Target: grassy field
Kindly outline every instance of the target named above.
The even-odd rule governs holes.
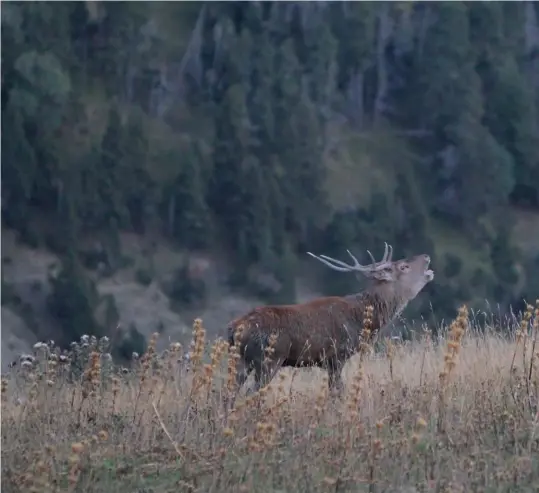
[[[366,351],[355,356],[345,368],[346,391],[339,398],[328,394],[326,375],[319,369],[282,370],[268,387],[246,398],[233,387],[237,358],[222,340],[206,342],[201,320],[194,321],[190,368],[186,368],[180,344],[173,344],[163,354],[154,352],[155,338],[131,369],[114,366],[106,351],[106,341],[83,339],[65,356],[45,345],[37,350],[35,362],[29,361],[2,379],[2,491],[111,493],[220,492],[470,492],[535,491],[539,483],[539,432],[538,428],[539,364],[539,303],[511,323],[506,337],[488,323],[478,324],[464,307],[441,339],[432,340],[426,330],[423,338],[411,343],[387,343],[383,352]]]

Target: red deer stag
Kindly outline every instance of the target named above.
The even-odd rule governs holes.
[[[229,344],[237,346],[243,365],[237,376],[237,384],[241,388],[251,371],[255,371],[255,390],[269,382],[280,367],[317,366],[328,370],[330,390],[337,390],[342,388],[341,371],[344,364],[358,349],[364,325],[364,316],[367,306],[371,306],[372,310],[369,339],[373,337],[384,327],[402,312],[406,306],[434,277],[433,271],[429,269],[430,257],[424,254],[392,262],[393,248],[386,243],[384,257],[378,264],[368,250],[373,264],[362,266],[349,250],[348,252],[354,263],[350,265],[323,255],[308,254],[336,271],[361,274],[371,280],[370,286],[362,292],[341,297],[335,296],[318,298],[302,304],[258,307],[229,323],[227,328]],[[271,340],[273,352],[268,356],[266,349]]]

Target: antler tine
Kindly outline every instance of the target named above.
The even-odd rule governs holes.
[[[355,270],[359,267],[361,267],[361,265],[357,259],[351,252],[351,251],[347,249],[347,252],[352,259],[354,263],[354,265],[353,266],[349,266],[349,265],[343,262],[334,259],[336,263],[342,264],[343,265],[348,266],[354,269]]]
[[[328,257],[327,255],[319,255],[323,258],[332,262],[333,262],[338,265],[341,265],[351,270],[357,270],[363,267],[359,262],[359,260],[355,257],[354,256],[350,250],[346,250],[346,251],[350,256],[354,262],[354,265],[350,265],[345,262],[341,261],[343,260],[338,260],[335,258]]]
[[[354,262],[354,264],[350,265],[344,262],[324,255],[317,256],[310,252],[306,253],[323,263],[334,270],[342,272],[352,272],[350,271],[365,272],[374,271],[384,267],[391,261],[393,251],[392,247],[385,243],[385,250],[384,255],[381,261],[377,263],[374,258],[371,252],[368,249],[367,251],[372,261],[372,265],[365,266],[361,265],[355,256],[348,249],[347,252]]]
[[[356,257],[348,250],[347,251],[347,252],[350,256],[354,262],[354,265],[350,265],[344,262],[337,259],[335,259],[325,255],[320,255],[320,257],[336,265],[338,265],[351,270],[356,270],[360,265]]]
[[[372,266],[370,267],[374,268],[376,264],[375,258],[374,258],[372,254],[368,249],[367,252],[369,255],[372,261]]]
[[[378,265],[380,265],[386,263],[388,254],[388,245],[386,241],[385,244],[385,249],[384,254],[382,260],[378,263],[376,262],[374,257],[370,251],[368,249],[367,252],[370,257],[372,261],[372,266],[370,267],[374,268]]]
[[[351,252],[349,249],[347,252],[352,259],[354,263],[352,266],[342,261],[338,260],[325,255],[316,256],[310,252],[307,253],[323,263],[328,266],[334,269],[342,272],[361,271],[367,268],[362,266],[357,259]]]
[[[393,249],[391,245],[389,245],[389,255],[387,259],[386,258],[386,262],[392,262]]]
[[[382,259],[381,263],[385,263],[387,261],[388,253],[388,246],[387,242],[384,242],[385,246],[384,255]]]
[[[392,246],[387,244],[387,242],[383,242],[385,243],[385,249],[383,257],[380,262],[376,262],[371,252],[368,249],[367,251],[372,261],[372,265],[370,266],[371,270],[379,269],[386,266],[387,264],[392,262],[393,249]]]
[[[347,252],[354,262],[354,266],[358,266],[360,265],[359,262],[356,257],[352,254],[350,250],[347,249]]]
[[[318,260],[327,266],[335,270],[342,272],[349,272],[354,270],[354,266],[350,266],[343,262],[331,258],[324,255],[318,256],[310,252],[306,253]],[[340,263],[343,266],[339,266],[330,262]]]

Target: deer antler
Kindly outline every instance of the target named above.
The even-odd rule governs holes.
[[[370,251],[366,250],[372,261],[372,265],[365,266],[361,265],[353,254],[348,249],[347,252],[355,263],[352,265],[346,264],[345,262],[323,255],[318,256],[308,251],[307,254],[320,261],[332,269],[341,272],[353,272],[372,273],[386,268],[391,265],[393,250],[391,246],[385,243],[385,250],[384,255],[381,261],[377,263]]]

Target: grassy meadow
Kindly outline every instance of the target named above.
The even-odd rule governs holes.
[[[130,369],[114,365],[107,351],[107,341],[84,337],[66,353],[42,343],[33,358],[21,362],[2,378],[1,443],[2,492],[166,493],[171,492],[409,492],[495,492],[536,491],[539,486],[539,345],[539,303],[511,322],[506,334],[487,323],[480,323],[462,306],[456,319],[434,341],[428,330],[414,342],[386,341],[381,352],[362,347],[344,368],[346,388],[340,397],[328,393],[326,373],[318,369],[281,370],[269,386],[247,397],[234,387],[237,356],[223,340],[207,341],[201,319],[194,322],[192,347],[186,348],[175,342],[163,354],[155,352],[155,337]],[[188,366],[182,355],[186,349],[191,353]]]

